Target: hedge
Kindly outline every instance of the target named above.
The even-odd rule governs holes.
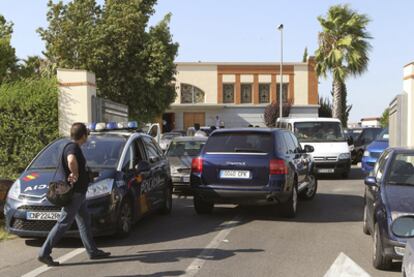
[[[29,79],[1,85],[0,88],[0,177],[14,179],[24,170],[29,163],[42,148],[53,140],[58,137],[58,92],[57,81],[54,79]]]

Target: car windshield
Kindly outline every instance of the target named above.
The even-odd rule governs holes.
[[[202,148],[205,144],[205,141],[174,141],[170,146],[166,155],[168,157],[192,156],[198,156],[200,153]]]
[[[389,134],[388,129],[384,129],[377,137],[376,140],[388,140],[389,138]]]
[[[88,167],[95,168],[115,168],[121,155],[126,139],[123,137],[115,135],[113,136],[97,136],[91,135],[86,143],[81,147],[86,159]],[[55,142],[49,146],[34,160],[29,169],[49,169],[56,168],[57,164],[58,156],[61,152],[64,145],[70,141],[67,139],[62,139]]]
[[[233,133],[227,132],[225,133],[217,133],[212,135],[208,140],[205,147],[205,152],[222,153],[242,152],[261,153],[270,153],[273,149],[272,137],[270,133],[258,132],[235,132]]]
[[[392,162],[390,171],[387,183],[393,185],[409,185],[414,186],[414,153],[410,153],[408,154],[397,154]]]
[[[345,141],[345,137],[339,122],[298,122],[294,124],[294,132],[299,141],[304,142],[327,141]]]

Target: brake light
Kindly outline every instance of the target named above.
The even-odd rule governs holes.
[[[198,158],[193,158],[192,160],[192,164],[191,169],[192,173],[202,173],[203,167],[203,159],[200,157],[196,157]]]
[[[270,167],[270,175],[279,175],[288,174],[288,168],[284,160],[274,159],[275,160],[270,160],[269,169]]]

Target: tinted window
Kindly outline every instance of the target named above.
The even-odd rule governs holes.
[[[289,133],[293,141],[295,148],[295,153],[301,153],[301,146],[296,137],[291,133]]]
[[[87,161],[87,166],[95,168],[115,168],[117,165],[126,141],[126,139],[120,136],[112,135],[99,136],[93,135],[89,137],[87,142],[81,147]],[[45,149],[33,163],[29,169],[55,168],[57,165],[58,154],[60,156],[62,147],[70,140],[67,139],[63,139],[55,142]]]
[[[285,140],[282,133],[278,133],[275,145],[276,143],[276,151],[281,154],[286,154],[288,152],[287,147],[285,141]]]
[[[205,143],[205,141],[174,141],[170,146],[166,155],[167,156],[171,157],[188,156],[198,156],[201,150]]]
[[[145,148],[147,152],[148,159],[157,160],[161,157],[161,155],[159,151],[155,145],[154,144],[152,139],[148,137],[143,137],[144,145],[145,143]]]
[[[269,153],[273,151],[273,144],[272,137],[271,133],[257,132],[228,132],[224,133],[216,133],[211,136],[208,140],[205,147],[206,152],[241,152],[264,153]]]
[[[397,154],[391,164],[390,171],[388,179],[388,184],[412,185],[414,186],[414,152],[409,154]]]
[[[387,162],[390,155],[390,153],[388,152],[384,152],[381,156],[379,160],[376,164],[374,170],[375,178],[376,176],[377,180],[381,180],[383,176],[385,168],[385,166]]]
[[[383,129],[365,129],[361,135],[361,139],[364,139],[364,144],[367,144],[373,141],[379,135],[382,130]]]
[[[291,136],[288,132],[284,132],[284,137],[287,147],[287,153],[290,154],[295,153],[296,146],[295,145],[293,140]]]

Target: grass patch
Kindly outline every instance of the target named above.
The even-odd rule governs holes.
[[[0,241],[8,239],[14,237],[6,231],[4,227],[4,219],[0,219]]]

